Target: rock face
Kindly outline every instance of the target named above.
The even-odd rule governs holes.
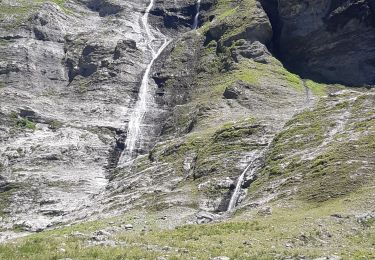
[[[2,25],[0,29],[0,64],[1,128],[0,168],[2,180],[7,190],[1,201],[0,211],[12,216],[1,221],[1,227],[9,227],[15,225],[27,230],[39,230],[54,224],[86,216],[85,209],[94,205],[98,195],[103,193],[112,169],[116,167],[118,158],[122,150],[128,118],[136,98],[142,74],[150,59],[151,54],[143,49],[143,30],[138,22],[147,3],[143,2],[132,3],[125,1],[73,1],[63,6],[50,3],[33,3],[20,7],[11,1],[2,1],[1,10],[8,9],[8,15],[1,13]]]
[[[358,137],[372,137],[372,94],[345,92],[334,95],[322,102],[321,97],[337,91],[340,87],[314,83],[290,72],[271,53],[279,47],[281,57],[288,64],[306,68],[305,72],[333,81],[354,84],[371,83],[373,48],[373,29],[371,4],[367,1],[342,3],[281,1],[278,7],[272,2],[251,0],[235,1],[220,1],[202,0],[198,30],[191,30],[196,10],[196,1],[156,0],[148,16],[151,35],[142,21],[150,1],[111,0],[41,1],[23,6],[24,1],[2,0],[0,4],[0,142],[0,229],[36,231],[75,221],[123,214],[127,211],[141,208],[148,212],[157,212],[177,222],[202,223],[218,220],[226,210],[235,190],[238,205],[270,209],[265,203],[294,193],[283,186],[285,179],[298,182],[301,178],[297,172],[313,173],[321,169],[319,153],[338,145],[335,138],[342,138],[340,134],[353,134],[362,141],[352,145],[366,148],[346,174],[358,174],[372,181],[372,176],[362,169],[372,169],[373,147]],[[152,60],[148,89],[152,103],[142,119],[143,144],[135,159],[119,165],[119,159],[125,148],[129,119],[135,107],[143,77]],[[315,119],[324,118],[305,133],[301,125],[309,127],[310,117],[305,118],[303,111],[313,106],[316,110]],[[150,46],[162,45],[165,39],[172,40],[156,60]],[[353,45],[353,52],[346,52],[343,48],[354,39],[354,30],[364,39]],[[350,179],[341,184],[345,194],[352,192]],[[328,164],[333,166],[343,165],[345,158],[333,158]],[[275,216],[278,209],[273,208],[257,215]],[[351,63],[354,69],[350,71],[328,69],[334,65],[346,69]],[[326,191],[326,196],[339,197],[341,192]],[[360,13],[348,11],[358,5]],[[298,147],[293,146],[293,137],[300,142]],[[355,64],[362,64],[363,70],[356,70]],[[358,129],[346,132],[346,125]],[[302,165],[309,165],[309,170],[301,171]],[[278,28],[275,18],[282,22]],[[331,118],[327,113],[333,106]],[[319,196],[311,191],[308,196]],[[334,175],[329,181],[334,184]]]
[[[350,0],[346,1],[334,0],[306,0],[302,1],[294,0],[277,1],[269,0],[263,0],[263,4],[272,18],[276,35],[274,39],[276,50],[282,60],[289,68],[305,77],[325,82],[359,86],[375,84],[375,36],[375,2],[371,0]]]

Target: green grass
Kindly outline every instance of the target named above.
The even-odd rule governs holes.
[[[228,165],[233,164],[240,153],[253,150],[255,148],[254,144],[248,143],[244,140],[258,133],[263,128],[257,124],[253,118],[248,118],[237,122],[228,122],[219,127],[206,130],[205,132],[198,132],[187,135],[185,138],[172,141],[166,144],[157,145],[151,152],[151,156],[153,160],[171,163],[176,172],[182,174],[183,160],[187,154],[196,154],[195,179],[212,174],[219,175]],[[235,171],[234,166],[233,168],[227,171]],[[231,162],[230,158],[233,158],[233,162]]]
[[[35,130],[36,128],[36,124],[28,119],[26,118],[22,118],[17,120],[16,125],[18,128],[25,129]]]
[[[64,12],[70,12],[65,7],[66,0],[31,0],[33,1],[25,0],[16,0],[12,5],[0,3],[0,20],[5,21],[4,27],[9,29],[14,28],[19,26],[23,23],[26,22],[31,13],[37,10],[41,7],[43,3],[50,2],[56,4],[61,7]]]
[[[334,200],[318,205],[297,203],[293,206],[280,202],[272,204],[272,215],[266,217],[254,214],[254,210],[246,209],[236,215],[233,220],[225,221],[221,223],[182,226],[169,230],[153,227],[153,231],[142,232],[137,225],[134,231],[129,231],[113,234],[110,239],[118,243],[117,247],[105,246],[87,246],[92,232],[128,221],[140,213],[130,212],[125,216],[104,220],[75,225],[54,231],[43,232],[0,246],[0,259],[59,259],[63,258],[86,259],[155,259],[159,256],[168,256],[168,259],[209,259],[213,257],[225,255],[233,259],[273,259],[277,256],[281,258],[289,256],[294,257],[301,255],[312,258],[324,256],[338,255],[346,259],[371,259],[375,257],[375,227],[372,221],[365,225],[357,222],[351,210],[358,210],[368,201],[373,199],[374,194],[371,189],[342,199]],[[156,216],[151,213],[144,220],[151,222]],[[81,232],[86,236],[78,237],[73,235],[75,231]],[[347,217],[340,219],[331,216],[335,214],[340,214]]]
[[[369,115],[374,113],[374,106],[373,95],[360,95],[356,99],[352,96],[345,97],[339,102],[335,102],[323,100],[312,110],[304,112],[296,116],[286,124],[286,128],[274,140],[266,160],[266,167],[261,171],[261,176],[252,188],[253,193],[271,180],[299,175],[304,179],[298,186],[298,196],[303,200],[319,202],[346,195],[360,188],[375,182],[375,166],[372,159],[375,153],[375,122]],[[286,189],[296,185],[292,179],[284,184]],[[341,118],[345,113],[349,113],[345,122]],[[342,128],[339,133],[335,131],[338,127]]]

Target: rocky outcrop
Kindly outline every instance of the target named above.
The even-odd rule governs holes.
[[[134,104],[142,75],[151,55],[142,49],[142,29],[138,23],[147,2],[133,3],[125,1],[72,1],[63,5],[50,3],[28,3],[9,1],[2,1],[0,10],[2,22],[0,30],[0,66],[1,126],[0,167],[2,187],[13,187],[1,193],[0,214],[6,214],[1,222],[1,228],[11,228],[17,226],[21,229],[35,231],[60,223],[85,217],[94,205],[98,205],[98,197],[103,193],[123,147],[124,137],[130,108]],[[5,16],[4,12],[15,14]]]
[[[295,1],[284,0],[280,1],[262,0],[263,4],[272,18],[275,33],[274,40],[275,51],[286,65],[292,70],[305,77],[325,82],[336,83],[358,86],[375,84],[375,55],[374,51],[375,45],[375,2],[371,0],[355,0],[341,1],[331,0],[323,1],[317,0]]]

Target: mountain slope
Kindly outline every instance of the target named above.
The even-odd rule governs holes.
[[[275,56],[296,57],[281,50],[277,45],[286,43],[288,25],[283,21],[282,37],[275,21],[298,9],[298,3],[281,4],[274,14],[274,1],[202,1],[199,10],[198,30],[191,30],[197,10],[196,1],[162,1],[135,3],[127,1],[66,1],[2,2],[0,54],[5,59],[1,62],[0,149],[0,214],[3,239],[62,226],[68,223],[88,222],[54,231],[46,231],[1,247],[0,258],[72,258],[131,259],[165,257],[206,259],[224,254],[232,259],[261,258],[313,257],[336,255],[348,258],[370,257],[374,245],[368,242],[374,235],[373,176],[375,163],[374,90],[362,88],[351,89],[337,84],[316,83],[289,72]],[[151,97],[140,125],[142,133],[136,141],[135,157],[129,161],[123,160],[132,120],[147,70],[151,66],[146,94]],[[371,37],[360,36],[370,40],[366,48],[352,47],[359,58],[371,50]],[[201,224],[214,221],[219,223],[200,226],[194,225],[173,229],[184,224]],[[166,40],[171,40],[159,56],[154,56]],[[292,15],[296,17],[312,10],[308,8]],[[355,79],[356,66],[348,77]],[[357,83],[332,79],[328,82]],[[152,7],[149,14],[145,12],[147,6]],[[337,47],[338,53],[346,50]]]

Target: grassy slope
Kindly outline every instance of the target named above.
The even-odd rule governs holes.
[[[92,222],[34,235],[0,247],[0,259],[58,259],[66,257],[77,259],[154,259],[158,256],[164,256],[170,259],[206,259],[224,254],[232,259],[271,259],[302,255],[311,257],[339,255],[347,259],[374,259],[375,229],[374,221],[370,221],[361,223],[357,222],[351,211],[353,206],[359,208],[374,200],[374,194],[368,190],[363,190],[360,195],[354,193],[344,199],[337,199],[317,205],[296,205],[292,208],[288,207],[274,209],[272,216],[253,215],[250,219],[244,211],[232,220],[223,223],[185,226],[172,230],[160,230],[156,228],[152,231],[146,232],[140,231],[141,226],[135,225],[135,230],[118,233],[109,238],[117,243],[117,247],[90,244],[91,232],[107,226],[113,227],[128,221],[134,222],[134,217],[141,212],[129,212],[126,216],[99,222]],[[149,213],[147,220],[150,226],[156,216]],[[75,235],[77,231],[82,232],[79,237]],[[343,217],[338,218],[339,214]]]

